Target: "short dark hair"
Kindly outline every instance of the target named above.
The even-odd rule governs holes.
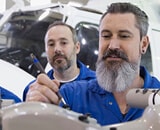
[[[64,23],[66,22],[58,21],[56,21],[52,23],[48,26],[47,33],[49,29],[55,26],[61,25],[64,26],[68,27],[71,31],[72,33],[72,37],[75,44],[78,40],[76,32],[74,28],[68,24]]]
[[[109,6],[107,10],[102,16],[100,22],[100,24],[102,20],[105,16],[106,15],[109,13],[133,13],[135,15],[136,21],[136,27],[139,29],[140,33],[140,38],[141,38],[146,35],[147,35],[149,23],[148,22],[148,17],[146,13],[137,6],[132,4],[128,2],[123,2],[125,3],[119,2],[115,3],[113,3]]]

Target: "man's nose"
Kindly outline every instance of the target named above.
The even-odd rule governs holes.
[[[60,53],[61,51],[61,46],[57,44],[55,46],[55,53]]]
[[[114,38],[115,39],[111,39],[109,45],[109,49],[113,49],[111,50],[115,49],[119,49],[120,48],[120,44],[118,39]]]

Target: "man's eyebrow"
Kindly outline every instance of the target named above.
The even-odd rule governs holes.
[[[62,37],[58,40],[69,40],[67,38],[63,37]]]
[[[107,33],[112,32],[107,29],[105,29],[101,31],[101,35],[103,33]]]
[[[119,30],[118,33],[126,33],[132,35],[134,34],[128,30]],[[100,34],[107,33],[111,33],[111,31],[107,29],[105,29],[101,31]]]
[[[131,34],[133,33],[128,30],[119,30],[120,33],[127,33]]]
[[[56,40],[50,39],[48,40],[46,41],[48,42],[54,42]]]

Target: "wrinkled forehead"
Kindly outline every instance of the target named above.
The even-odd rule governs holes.
[[[47,32],[45,36],[45,39],[52,38],[62,38],[60,37],[72,38],[72,34],[71,30],[67,27],[62,25],[56,25],[58,26],[54,26],[50,28]]]
[[[100,31],[104,29],[115,28],[135,28],[136,26],[136,21],[135,16],[131,13],[109,13],[107,14],[103,17],[103,18],[100,23],[99,29]]]
[[[62,25],[59,25],[51,27],[48,31],[48,33],[57,33],[61,32],[61,33],[65,34],[69,33],[67,34],[72,34],[72,33],[69,27]]]

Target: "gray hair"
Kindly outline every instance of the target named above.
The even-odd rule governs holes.
[[[136,27],[139,29],[140,33],[140,38],[142,39],[143,36],[147,35],[149,23],[148,22],[148,17],[146,13],[138,7],[137,6],[130,3],[125,2],[123,3],[119,2],[117,3],[113,3],[109,6],[107,10],[102,16],[100,22],[101,24],[101,22],[105,16],[109,13],[133,13],[136,19]]]

